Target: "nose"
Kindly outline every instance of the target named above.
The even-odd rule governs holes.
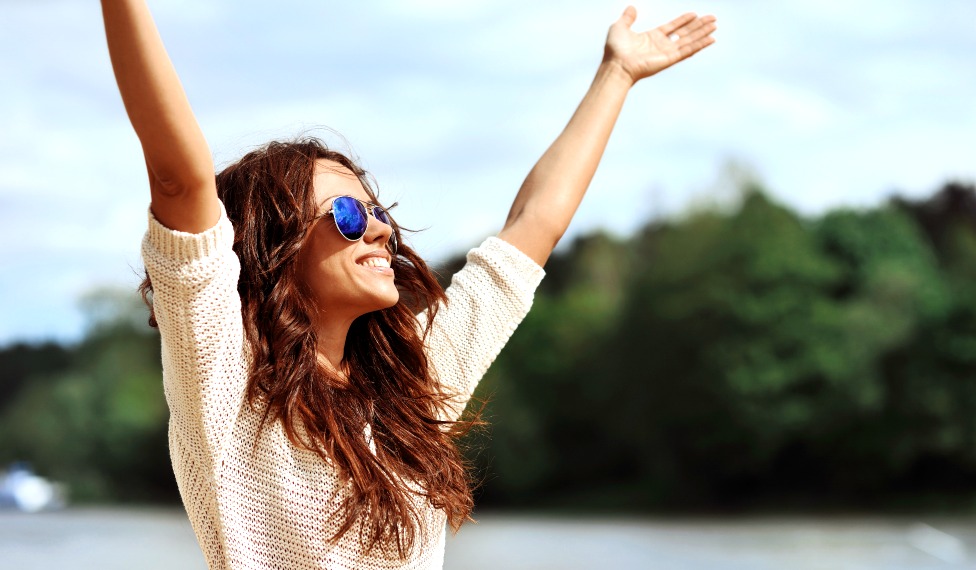
[[[387,247],[391,247],[390,243],[393,235],[393,228],[389,225],[380,221],[371,214],[367,216],[367,228],[362,240],[367,243],[380,243]]]

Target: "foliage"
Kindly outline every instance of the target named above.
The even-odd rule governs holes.
[[[90,320],[90,332],[78,346],[61,348],[62,366],[38,366],[0,418],[0,465],[26,459],[42,474],[68,484],[74,500],[133,500],[148,501],[173,500],[176,496],[175,483],[168,460],[166,433],[167,412],[162,392],[158,336],[138,320],[145,321],[146,309],[137,306],[137,294],[102,291],[85,300]],[[4,359],[21,356],[27,362],[45,359],[52,349],[45,345],[38,347],[16,346],[0,353]]]
[[[838,210],[810,221],[771,201],[753,186],[734,212],[704,211],[679,221],[648,226],[642,233],[592,256],[592,243],[581,240],[559,262],[562,274],[605,276],[603,286],[576,276],[560,292],[540,291],[534,308],[481,386],[494,428],[487,453],[476,458],[486,476],[483,505],[647,509],[706,509],[788,504],[811,508],[884,505],[923,493],[972,492],[976,463],[976,382],[976,295],[976,217],[954,222],[953,230],[936,242],[910,206],[903,202],[867,211]],[[943,228],[927,202],[915,207],[926,212],[930,227]],[[951,186],[931,200],[939,204],[960,188]],[[603,300],[580,305],[588,293]],[[944,216],[960,217],[958,208],[948,208]]]
[[[808,219],[769,199],[757,186],[748,183],[736,207],[697,211],[684,218],[653,223],[626,240],[597,233],[577,240],[552,258],[533,309],[479,387],[491,431],[472,436],[470,458],[483,476],[480,506],[646,510],[879,507],[923,503],[972,505],[976,474],[976,188],[952,182],[927,201],[898,200],[874,209],[834,211]],[[166,409],[161,386],[158,337],[140,322],[146,315],[134,296],[103,293],[84,300],[93,326],[77,347],[13,345],[0,352],[0,464],[27,458],[44,474],[70,483],[76,498],[106,500],[176,500],[166,447]],[[445,277],[462,265],[461,257],[445,266]]]

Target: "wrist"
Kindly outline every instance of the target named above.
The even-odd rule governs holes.
[[[629,90],[636,82],[633,76],[618,60],[610,58],[604,58],[597,71],[597,78],[612,83]]]

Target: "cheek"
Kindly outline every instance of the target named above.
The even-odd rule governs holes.
[[[324,288],[334,288],[341,285],[347,278],[348,270],[342,260],[342,256],[335,253],[330,254],[322,251],[313,250],[306,252],[302,264],[302,278],[312,291]]]
[[[348,244],[341,236],[335,235],[337,231],[329,232],[329,227],[318,226],[302,246],[300,253],[301,262],[303,266],[309,269],[319,268],[327,264],[335,263]]]
[[[333,260],[335,253],[333,248],[324,239],[314,238],[309,240],[303,245],[299,255],[299,268],[300,276],[306,286],[314,291],[317,284],[321,283],[322,279],[332,272]]]

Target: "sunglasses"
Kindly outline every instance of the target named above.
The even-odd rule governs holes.
[[[386,209],[376,204],[363,201],[348,195],[335,197],[329,210],[317,217],[332,216],[339,232],[347,241],[354,242],[362,239],[367,229],[368,223],[368,216],[372,216],[378,221],[387,225],[393,229],[386,247],[395,255],[397,250],[398,242],[397,238],[398,229]]]

